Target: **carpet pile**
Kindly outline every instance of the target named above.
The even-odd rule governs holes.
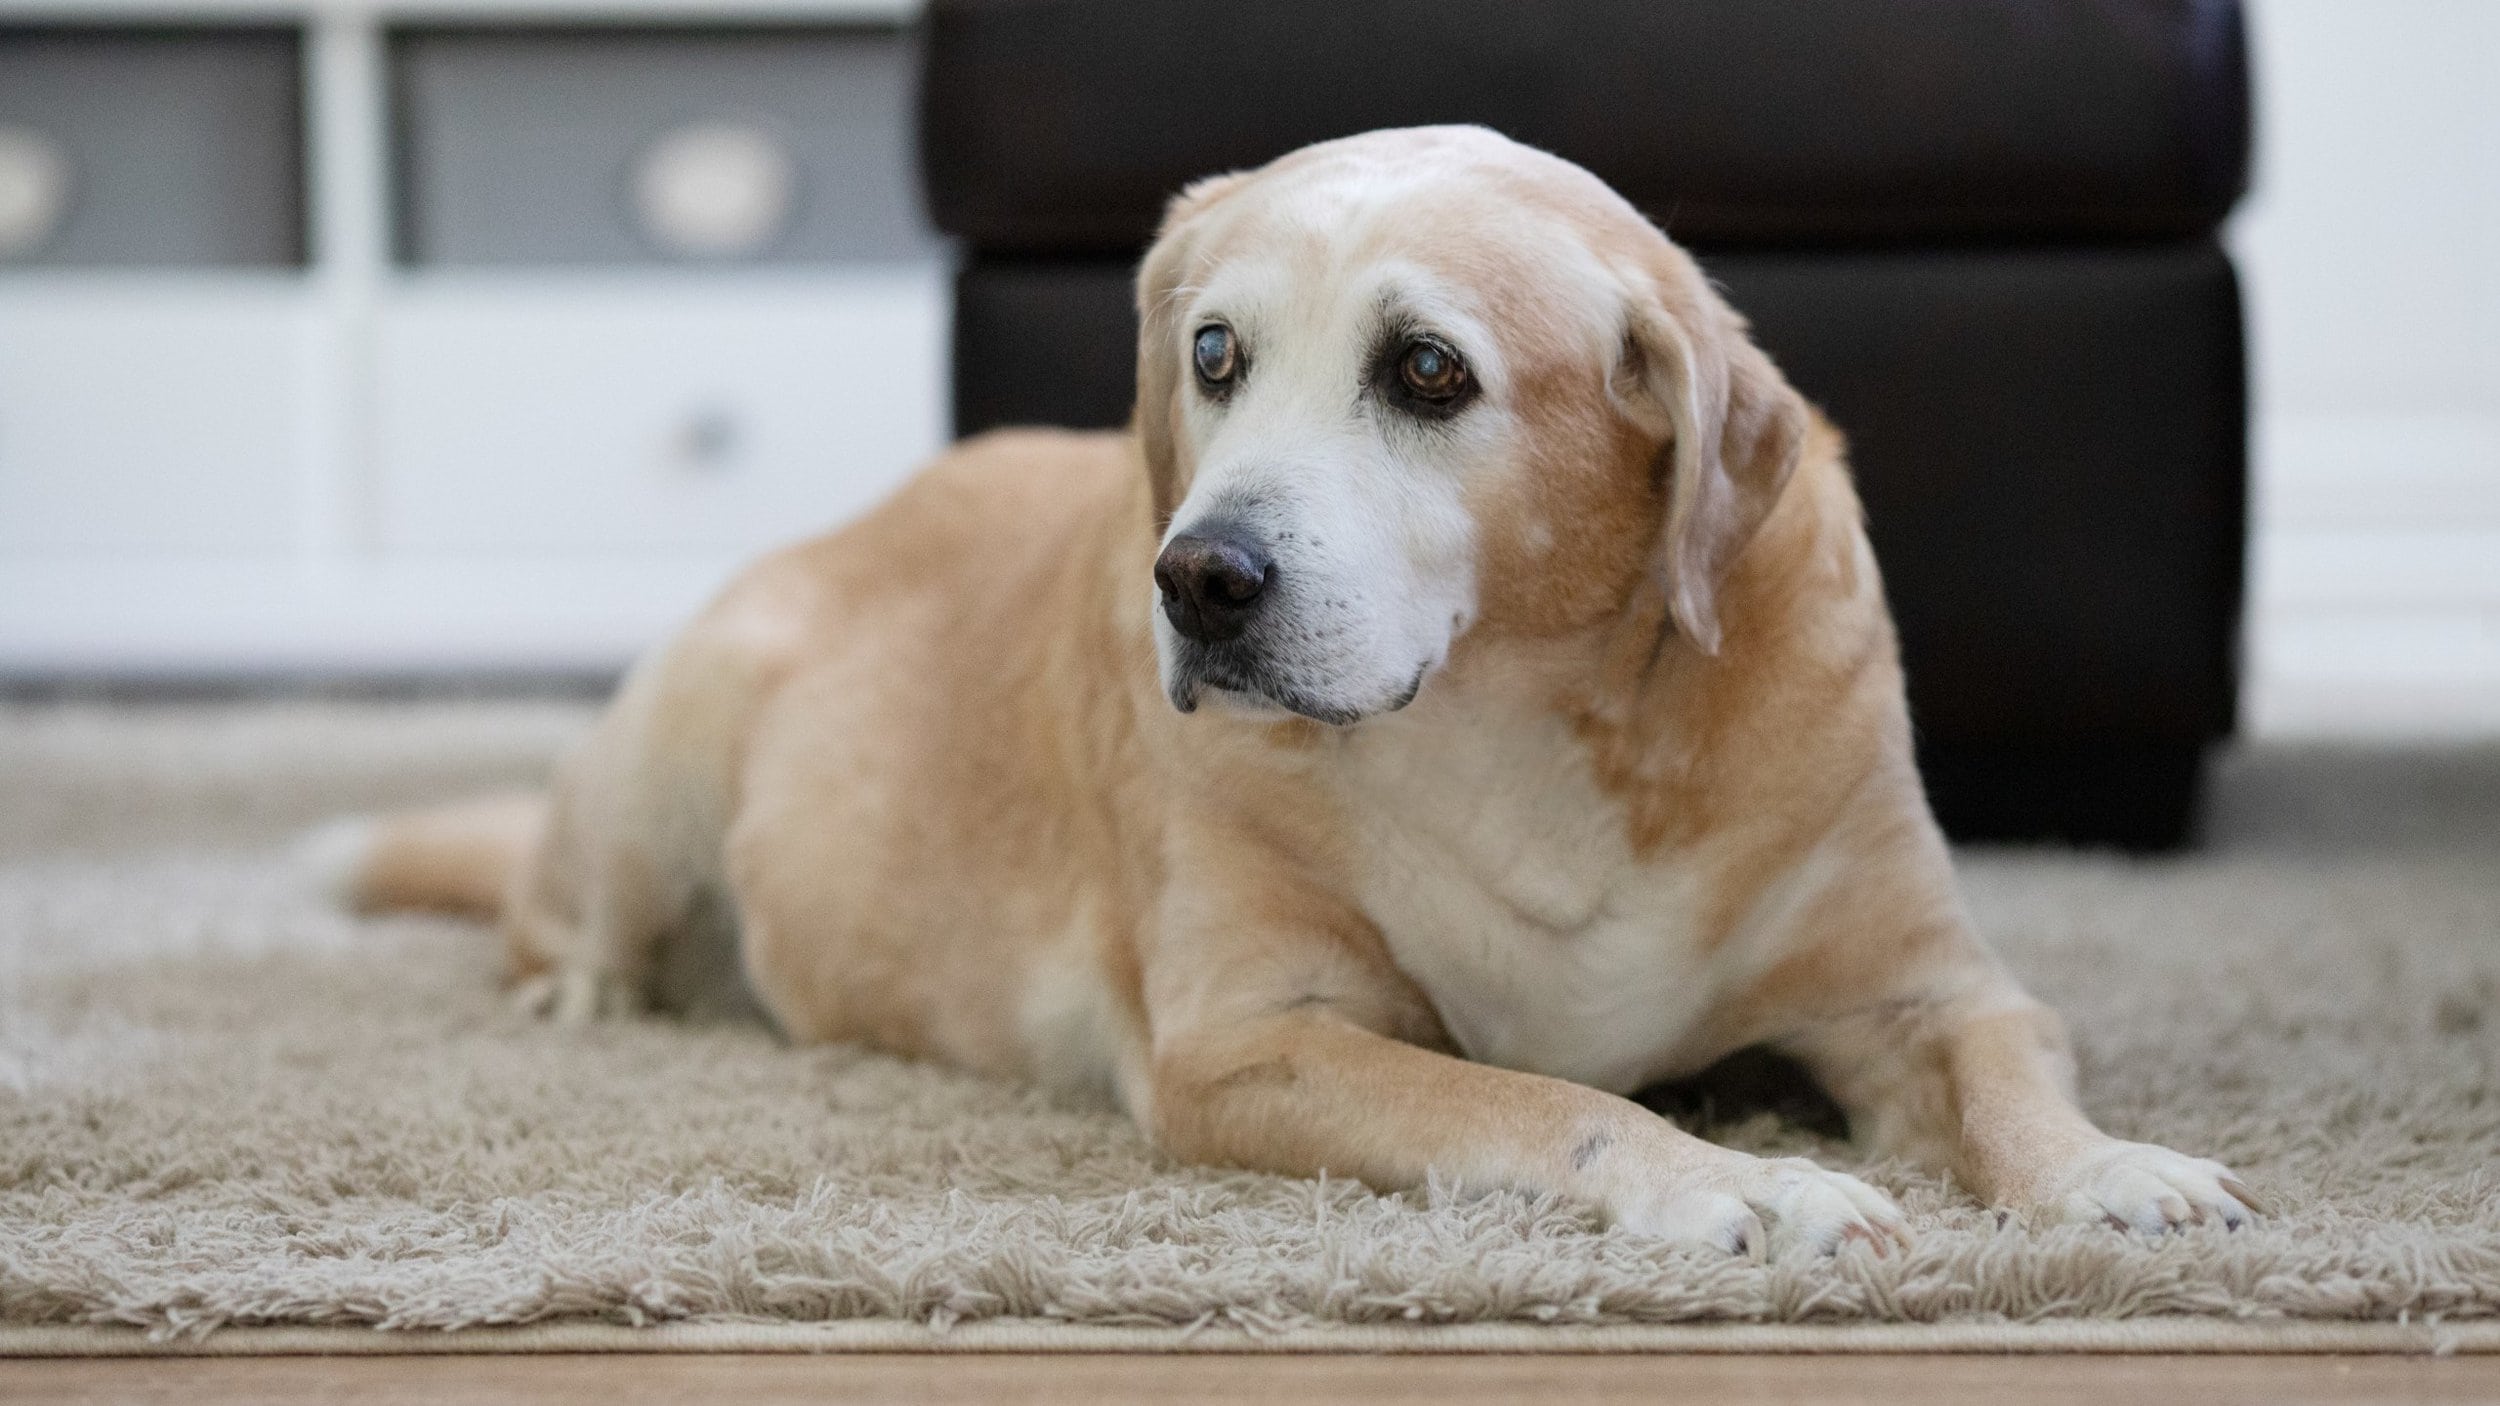
[[[2108,1337],[2114,1321],[2406,1326],[2450,1347],[2500,1319],[2500,750],[2248,749],[2221,765],[2205,850],[2159,861],[2060,852],[1966,851],[1961,860],[1975,914],[2020,975],[2067,1015],[2079,1041],[2085,1104],[2111,1131],[2228,1161],[2276,1210],[2254,1230],[2199,1229],[2164,1240],[2006,1223],[1937,1180],[1878,1162],[1778,1114],[1689,1090],[1674,1105],[1737,1147],[1815,1156],[1862,1173],[1900,1198],[1919,1237],[1910,1253],[1759,1265],[1661,1249],[1548,1200],[1439,1186],[1411,1194],[1171,1165],[1114,1113],[848,1048],[791,1048],[753,1027],[653,1019],[564,1032],[512,1013],[497,991],[491,937],[451,920],[354,920],[325,906],[287,861],[288,840],[314,820],[533,778],[589,715],[569,703],[300,704],[0,707],[0,1350],[59,1350],[65,1329],[194,1344],[225,1329],[349,1325],[419,1331],[533,1325],[544,1342],[605,1324],[744,1334],[828,1324],[1010,1345],[1074,1331],[1323,1345],[1405,1327],[1556,1334],[1669,1325],[1836,1325],[1868,1335],[1935,1324],[1939,1342],[1993,1325]]]

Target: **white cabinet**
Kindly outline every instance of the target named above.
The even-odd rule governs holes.
[[[686,616],[719,581],[766,547],[820,531],[870,506],[944,443],[947,279],[937,266],[812,271],[615,275],[388,274],[373,291],[363,334],[317,312],[299,286],[0,291],[0,673],[202,673],[601,670],[619,666]]]
[[[747,551],[816,530],[871,505],[944,440],[947,409],[941,373],[948,289],[936,267],[870,266],[836,271],[621,277],[429,275],[409,279],[383,302],[378,333],[376,546],[390,555]]]
[[[292,549],[309,383],[309,301],[292,277],[230,276],[49,280],[38,288],[0,284],[0,554],[18,558],[131,553],[228,556],[282,555]]]

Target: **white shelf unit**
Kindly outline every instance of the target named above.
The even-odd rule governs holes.
[[[546,0],[522,7],[395,0],[308,0],[294,5],[162,0],[33,5],[0,0],[0,24],[285,24],[301,31],[309,258],[301,268],[0,268],[0,676],[614,669],[633,657],[757,551],[837,522],[876,500],[946,439],[946,258],[744,266],[425,266],[395,262],[388,36],[399,26],[697,25],[714,34],[753,25],[901,25],[917,7],[897,0],[748,0],[704,6]]]

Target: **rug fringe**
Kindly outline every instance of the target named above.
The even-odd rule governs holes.
[[[358,1327],[236,1327],[197,1337],[153,1337],[139,1328],[104,1325],[0,1325],[0,1357],[506,1354],[646,1352],[651,1353],[1541,1353],[1872,1354],[1973,1353],[2442,1355],[2500,1353],[2500,1320],[2450,1324],[2160,1318],[2006,1323],[1794,1325],[1758,1324],[1543,1326],[1525,1324],[1355,1325],[1253,1334],[1234,1329],[1102,1326],[1019,1320],[966,1324],[943,1330],[886,1320],[812,1324],[693,1323],[638,1327],[600,1323],[556,1323],[446,1331],[397,1331]]]

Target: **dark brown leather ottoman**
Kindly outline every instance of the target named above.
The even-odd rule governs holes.
[[[1795,383],[1846,431],[1902,634],[1922,761],[1940,818],[1960,838],[2047,838],[2160,849],[2191,834],[2203,755],[2233,728],[2244,543],[2245,396],[2237,280],[2215,234],[2247,180],[2249,106],[2239,9],[2218,0],[1081,0],[934,0],[926,31],[921,160],[934,221],[963,242],[954,345],[957,426],[1122,424],[1133,399],[1129,272],[1170,192],[1195,175],[1259,163],[1307,142],[1381,126],[1476,120],[1590,166],[1697,252]]]

